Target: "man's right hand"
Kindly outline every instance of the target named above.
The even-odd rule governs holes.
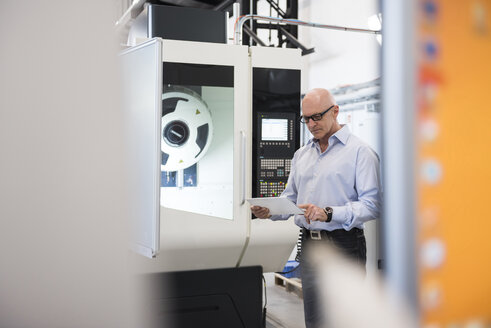
[[[265,207],[255,206],[251,206],[251,210],[252,212],[257,218],[264,219],[270,218],[271,216],[269,209]]]

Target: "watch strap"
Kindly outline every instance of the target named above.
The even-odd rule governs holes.
[[[328,207],[324,208],[324,211],[327,217],[326,223],[327,222],[331,222],[333,213],[333,209],[331,207]]]

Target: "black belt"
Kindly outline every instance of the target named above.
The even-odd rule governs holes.
[[[357,228],[353,228],[349,231],[342,229],[337,229],[332,231],[324,230],[309,230],[305,228],[302,228],[303,239],[310,240],[325,240],[336,239],[336,237],[347,236],[351,235],[356,236],[363,235],[364,231],[365,230]]]

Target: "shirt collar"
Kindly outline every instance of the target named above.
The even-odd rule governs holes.
[[[341,129],[339,130],[330,137],[335,137],[341,142],[342,142],[345,146],[349,138],[350,132],[349,127],[345,124],[343,124]]]
[[[330,138],[335,138],[345,145],[346,145],[350,135],[350,131],[348,126],[345,124],[341,124],[342,128],[332,135]],[[318,142],[318,139],[312,138],[311,138],[307,144],[311,144],[311,147],[315,146]]]

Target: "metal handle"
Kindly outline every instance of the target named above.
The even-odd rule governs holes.
[[[241,178],[240,201],[240,205],[242,205],[245,203],[246,185],[246,135],[245,131],[240,131],[241,139],[241,161],[242,159],[241,168]]]

